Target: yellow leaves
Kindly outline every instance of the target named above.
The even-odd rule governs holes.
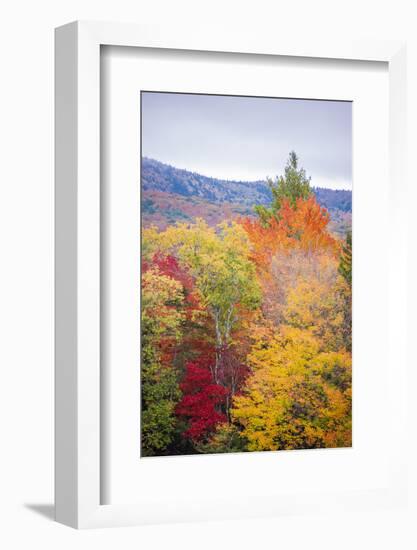
[[[351,288],[338,272],[340,245],[327,231],[328,216],[312,199],[297,203],[296,209],[286,202],[281,213],[266,226],[249,219],[240,223],[226,222],[210,228],[204,220],[198,218],[192,223],[179,223],[161,231],[152,227],[143,231],[143,248],[145,257],[151,263],[155,253],[165,257],[171,256],[189,276],[200,307],[190,315],[193,321],[207,315],[211,341],[217,348],[232,351],[249,376],[232,392],[231,425],[222,427],[207,444],[212,453],[222,449],[239,449],[243,441],[249,451],[347,446],[351,444],[351,365],[350,346],[351,324],[350,310]],[[183,318],[181,285],[152,266],[144,275],[142,283],[143,319],[154,333],[168,338],[178,337]]]
[[[255,272],[255,267],[250,260],[249,238],[242,226],[233,222],[223,222],[215,228],[209,227],[203,219],[196,219],[192,224],[183,223],[168,227],[165,231],[157,232],[152,228],[143,234],[144,248],[149,251],[153,246],[159,253],[174,255],[193,277],[201,299],[201,304],[215,320],[217,345],[221,346],[231,342],[231,331],[238,320],[238,308],[253,310],[259,305],[261,294]]]
[[[141,252],[142,260],[151,260],[153,256],[158,249],[158,237],[159,231],[156,226],[152,226],[148,228],[142,230],[142,243]]]
[[[324,353],[320,351],[320,342],[311,331],[286,326],[268,343],[261,341],[254,345],[248,357],[248,361],[253,373],[249,378],[244,392],[233,399],[232,418],[242,426],[242,434],[248,441],[249,450],[270,450],[332,446],[349,443],[350,423],[350,403],[351,367],[349,353]]]
[[[183,299],[182,285],[177,281],[161,273],[158,267],[152,267],[142,275],[142,319],[144,323],[152,324],[152,332],[156,337],[167,333],[179,338],[180,334],[179,330],[181,322],[185,315],[179,307],[182,303]]]
[[[339,291],[340,277],[335,270],[334,276],[326,279],[314,277],[307,279],[300,278],[296,284],[288,292],[286,305],[283,309],[283,320],[292,326],[303,329],[309,329],[321,341],[323,348],[333,350],[342,349],[347,347],[345,336],[346,331],[350,332],[350,326],[345,327],[346,301]]]
[[[180,282],[166,275],[162,274],[157,266],[154,266],[149,269],[143,274],[142,279],[143,299],[142,306],[144,309],[158,305],[162,305],[170,300],[171,302],[182,299],[182,286]]]
[[[249,240],[242,226],[233,222],[224,222],[215,227],[209,227],[204,220],[198,218],[191,224],[182,223],[169,227],[164,231],[159,232],[154,227],[143,231],[143,247],[147,250],[153,249],[166,254],[173,254],[194,271],[195,275],[201,275],[203,271],[207,275],[224,272],[233,268],[233,262],[239,267],[244,261],[249,266]],[[235,277],[239,276],[238,269]]]
[[[306,363],[319,353],[320,345],[318,341],[310,331],[302,331],[296,328],[289,326],[282,326],[280,332],[276,332],[272,339],[268,342],[262,341],[254,345],[252,351],[248,356],[248,363],[254,370],[263,369],[264,375],[275,377],[281,374],[296,374],[304,369]]]

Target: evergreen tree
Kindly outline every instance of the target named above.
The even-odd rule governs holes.
[[[259,205],[255,207],[255,211],[258,215],[263,225],[268,225],[272,216],[279,220],[279,213],[284,199],[288,200],[291,206],[295,207],[298,198],[307,199],[312,193],[310,182],[310,178],[306,176],[306,172],[303,168],[299,168],[298,158],[295,152],[291,150],[285,169],[284,176],[277,177],[274,182],[271,178],[266,179],[269,185],[272,193],[272,203],[270,207]]]
[[[352,279],[352,234],[350,230],[346,235],[346,240],[342,248],[341,256],[340,257],[339,272],[343,277],[349,285],[351,285]]]

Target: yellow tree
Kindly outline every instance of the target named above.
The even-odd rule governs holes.
[[[240,224],[223,222],[214,228],[208,226],[204,220],[198,218],[195,223],[174,225],[159,233],[153,228],[144,233],[145,249],[152,253],[152,249],[175,255],[195,278],[195,284],[200,294],[202,306],[206,308],[214,321],[216,349],[216,361],[213,372],[214,381],[218,384],[218,371],[223,351],[229,346],[232,340],[232,331],[241,319],[241,312],[253,310],[259,305],[261,296],[254,265],[250,258],[250,249],[248,236]]]
[[[319,270],[306,270],[298,276],[288,289],[285,299],[285,304],[282,309],[282,319],[284,323],[297,328],[310,330],[320,340],[322,349],[336,351],[340,349],[350,350],[351,344],[351,324],[349,294],[350,289],[347,284],[338,273],[336,261],[332,258],[324,257],[318,264]]]
[[[284,327],[270,340],[260,340],[253,348],[248,358],[248,362],[253,371],[242,394],[235,396],[231,413],[234,421],[241,426],[241,434],[248,442],[248,449],[253,451],[345,446],[351,446],[351,362],[349,354],[345,352],[320,352],[320,341],[308,330],[303,330],[291,327]]]

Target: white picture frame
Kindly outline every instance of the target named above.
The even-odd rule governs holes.
[[[116,526],[155,522],[162,518],[168,521],[186,520],[173,501],[167,503],[166,510],[158,516],[158,508],[150,505],[146,510],[133,504],[119,505],[101,505],[100,446],[100,251],[100,47],[104,45],[269,55],[342,60],[380,61],[388,63],[389,85],[390,192],[393,203],[393,241],[390,245],[391,261],[399,278],[404,277],[402,290],[390,305],[390,314],[406,322],[405,274],[407,221],[400,200],[407,188],[404,171],[406,146],[405,69],[405,43],[383,41],[337,42],[298,40],[290,43],[271,36],[248,36],[244,33],[198,28],[179,33],[176,29],[107,23],[75,22],[56,29],[56,354],[56,493],[55,500],[57,521],[78,528]],[[405,419],[406,356],[405,341],[400,343],[395,376],[390,376],[390,399],[397,410],[396,451],[393,455],[388,484],[384,491],[368,490],[356,494],[322,495],[319,500],[315,495],[291,495],[283,502],[271,507],[271,513],[306,512],[337,505],[341,507],[374,506],[377,502],[386,506],[398,505],[405,499],[406,479],[402,472],[405,456],[401,419]],[[248,512],[238,507],[233,513],[223,510],[220,498],[213,510],[212,504],[192,517],[238,517]],[[260,508],[254,515],[262,515]]]

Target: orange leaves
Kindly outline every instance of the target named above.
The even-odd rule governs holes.
[[[295,206],[291,206],[290,202],[284,199],[278,216],[273,216],[267,225],[262,224],[259,220],[254,220],[247,218],[240,220],[249,237],[252,247],[252,259],[261,269],[269,266],[272,258],[276,253],[296,249],[306,254],[312,254],[319,251],[326,251],[335,256],[339,251],[340,246],[336,239],[331,236],[327,229],[330,218],[328,212],[318,204],[314,196],[304,199],[298,198]]]
[[[281,207],[270,219],[268,223],[247,218],[240,221],[248,236],[251,246],[251,258],[257,267],[257,275],[263,292],[262,313],[277,326],[285,321],[285,313],[289,296],[293,288],[304,282],[307,286],[317,281],[319,287],[329,288],[334,284],[337,273],[338,258],[340,253],[340,242],[328,232],[329,213],[318,204],[313,195],[305,199],[299,197],[293,206],[287,199],[283,199]]]
[[[267,221],[248,219],[240,220],[251,242],[251,258],[257,267],[257,273],[262,289],[262,312],[264,321],[252,328],[253,344],[247,358],[251,373],[242,392],[233,399],[232,420],[240,426],[249,450],[266,450],[347,446],[351,445],[351,358],[348,339],[351,330],[346,285],[338,272],[338,262],[341,249],[340,243],[328,231],[329,213],[317,203],[314,197],[296,199],[294,206],[284,197],[279,208]]]
[[[351,441],[351,282],[339,268],[342,243],[329,232],[329,214],[312,195],[289,199],[281,193],[276,205],[259,219],[247,218],[210,228],[203,220],[169,226],[164,232],[152,228],[143,232],[142,307],[142,335],[147,337],[143,358],[148,361],[149,383],[146,387],[148,431],[152,436],[165,425],[169,446],[164,453],[182,454],[191,448],[195,452],[214,452],[251,451],[349,446]],[[159,395],[162,390],[168,404],[160,411]],[[151,454],[163,447],[152,443]],[[175,430],[183,435],[181,441],[173,436]]]

